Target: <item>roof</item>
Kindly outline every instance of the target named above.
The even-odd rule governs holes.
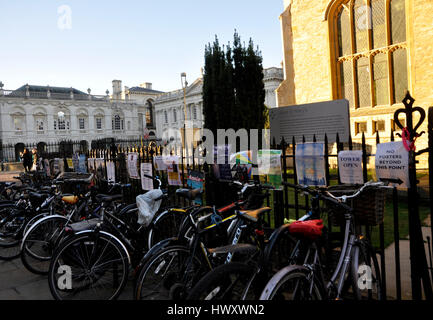
[[[141,87],[135,86],[137,87],[132,87],[128,89],[130,92],[134,92],[149,93],[153,93],[157,94],[164,93],[164,92],[151,89]]]
[[[46,93],[49,87],[51,93],[58,93],[69,94],[71,90],[71,88],[63,87],[40,86],[36,85],[29,85],[29,92],[42,92]],[[77,89],[73,88],[72,87],[72,91],[74,94],[78,94],[87,95],[87,93],[85,93]],[[26,86],[28,85],[24,85],[19,88],[13,91],[16,92],[25,92],[26,90]]]

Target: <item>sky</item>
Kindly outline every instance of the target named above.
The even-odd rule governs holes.
[[[204,47],[218,36],[221,45],[233,40],[233,35],[235,28],[246,44],[251,37],[262,53],[264,67],[281,66],[282,56],[282,47],[279,17],[283,10],[283,0],[167,0],[163,1],[151,0],[108,1],[96,0],[0,0],[0,28],[1,32],[0,59],[0,80],[4,85],[4,89],[13,90],[25,84],[73,87],[86,92],[89,87],[93,94],[104,94],[107,89],[112,92],[112,79],[120,79],[123,86],[133,87],[145,82],[153,82],[153,89],[163,91],[181,89],[180,72],[186,72],[190,84],[200,76],[200,69],[204,64]]]

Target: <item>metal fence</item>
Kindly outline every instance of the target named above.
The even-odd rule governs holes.
[[[410,277],[411,281],[412,299],[419,299],[424,298],[432,299],[431,266],[431,258],[429,267],[421,229],[419,187],[416,175],[416,169],[417,157],[424,153],[428,153],[429,159],[429,180],[428,191],[430,196],[428,201],[425,205],[430,213],[430,219],[433,208],[433,142],[433,108],[429,108],[428,123],[429,148],[416,152],[412,148],[409,152],[409,172],[410,188],[406,189],[394,188],[387,193],[388,211],[383,223],[373,227],[363,226],[365,235],[373,240],[379,259],[380,268],[382,273],[382,284],[384,296],[388,295],[387,289],[390,284],[386,273],[391,270],[395,276],[390,280],[395,291],[393,297],[398,300],[402,299],[402,277]],[[153,164],[153,156],[162,154],[163,147],[155,144],[147,147],[133,146],[114,146],[110,148],[91,150],[87,153],[87,157],[103,159],[105,168],[107,161],[115,161],[115,170],[116,180],[125,183],[131,183],[133,191],[129,196],[134,197],[138,194],[143,193],[140,180],[130,178],[127,173],[126,162],[126,157],[129,152],[138,152],[138,163],[147,162],[152,164],[153,173],[156,173]],[[181,145],[177,145],[166,151],[173,155],[179,155],[182,161],[180,167],[183,184],[185,187],[188,170],[192,169],[205,173],[205,203],[209,205],[216,204],[228,204],[232,199],[227,199],[229,183],[215,180],[210,166],[194,157],[194,147],[184,150]],[[273,190],[265,203],[273,209],[266,218],[267,222],[274,228],[283,224],[286,219],[297,218],[310,210],[308,197],[284,185],[283,190]],[[375,156],[372,152],[373,148],[367,144],[363,134],[361,143],[352,143],[351,137],[346,145],[341,143],[337,133],[336,144],[328,144],[328,137],[312,137],[312,142],[319,140],[324,141],[325,151],[325,168],[326,180],[328,185],[340,184],[339,171],[331,169],[337,160],[338,152],[344,150],[362,150],[363,178],[365,182],[371,178],[371,174],[374,170],[373,160]],[[282,140],[278,144],[274,141],[272,148],[282,150],[282,175],[283,181],[297,183],[297,171],[295,159],[296,142],[294,136],[290,142]],[[407,225],[410,242],[410,275],[402,273],[400,258],[400,240],[402,235],[400,231],[402,225]],[[405,109],[397,110],[394,121],[398,121],[398,113],[404,112],[406,116],[406,122],[410,140],[414,141],[419,134],[415,131],[419,126],[413,127],[412,116],[413,111],[425,112],[413,107],[413,99],[409,97],[405,102]],[[386,246],[390,241],[394,243],[393,264],[387,265],[386,252]],[[401,217],[402,204],[407,205],[408,216]],[[338,229],[333,227],[332,223],[328,223],[331,233],[339,233]],[[385,138],[376,132],[376,145]],[[107,180],[106,170],[102,170],[99,175]],[[430,241],[433,237],[433,229],[430,228]],[[393,132],[389,140],[394,141],[395,137]],[[165,182],[167,177],[162,177]],[[303,142],[307,142],[304,136]],[[335,149],[333,153],[329,151]]]

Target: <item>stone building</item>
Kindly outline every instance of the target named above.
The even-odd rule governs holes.
[[[426,109],[433,105],[432,82],[429,72],[433,66],[433,28],[429,14],[433,9],[433,0],[320,0],[314,1],[284,0],[284,11],[280,17],[284,56],[284,80],[277,90],[277,106],[283,106],[317,102],[344,98],[349,101],[351,133],[354,141],[360,141],[363,132],[369,144],[375,145],[376,132],[379,132],[382,142],[389,141],[392,130],[399,131],[393,120],[394,110],[403,107],[402,101],[407,89],[417,102],[414,103]],[[425,135],[417,140],[417,149],[426,148],[427,142]],[[426,130],[426,120],[418,131]]]
[[[145,127],[149,128],[148,134],[155,136],[153,113],[155,96],[162,93],[148,88],[136,87],[127,90],[126,99],[122,96],[120,80],[113,80],[113,94],[110,98],[108,89],[105,96],[92,95],[89,88],[87,93],[74,88],[25,85],[15,90],[3,90],[3,83],[0,83],[0,134],[1,144],[11,144],[15,146],[15,156],[28,144],[41,146],[67,140],[80,141],[81,145],[90,147],[92,142],[100,139],[109,138],[138,140],[142,136]]]

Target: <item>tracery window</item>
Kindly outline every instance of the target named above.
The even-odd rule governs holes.
[[[408,88],[408,75],[406,45],[406,25],[405,0],[344,0],[336,11],[335,24],[337,33],[335,53],[336,57],[338,97],[348,99],[350,107],[354,108],[388,105],[401,102],[405,95]]]

